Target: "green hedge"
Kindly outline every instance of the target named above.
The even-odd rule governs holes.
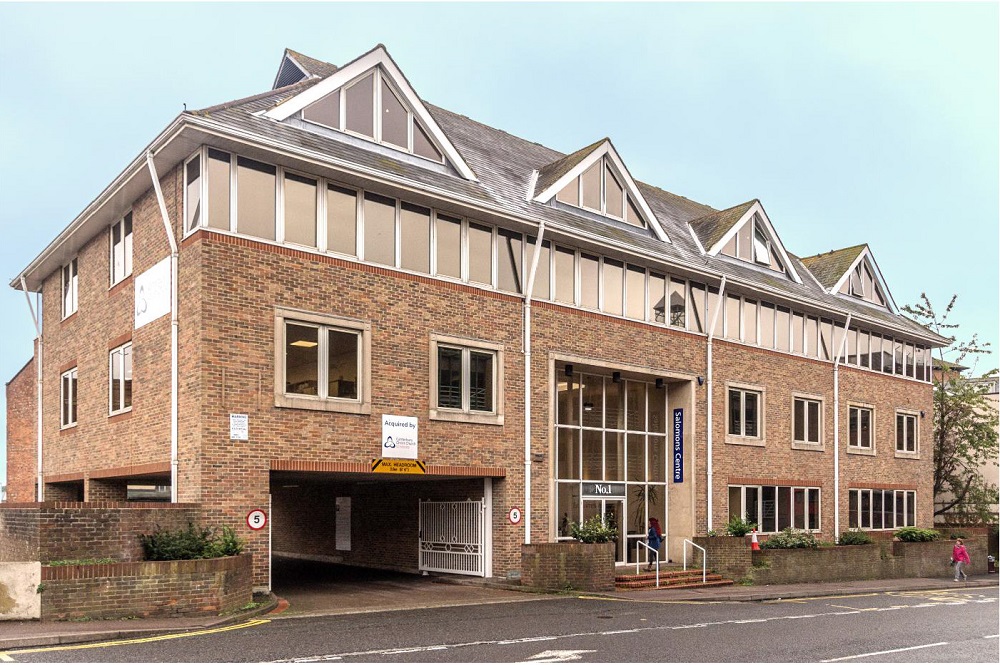
[[[150,561],[204,559],[240,555],[246,543],[229,527],[223,527],[221,534],[216,535],[212,529],[195,527],[194,523],[189,523],[185,529],[171,530],[156,529],[152,534],[140,534],[139,539],[144,552],[144,559]]]
[[[908,542],[928,542],[938,540],[941,536],[940,532],[933,529],[926,529],[915,527],[905,527],[896,531],[894,536],[901,541]]]
[[[869,534],[859,529],[852,529],[841,534],[838,540],[838,545],[860,545],[871,544],[873,541]]]
[[[809,532],[789,528],[785,528],[779,533],[771,536],[761,544],[762,549],[785,549],[808,548],[817,548],[819,544],[815,537]]]

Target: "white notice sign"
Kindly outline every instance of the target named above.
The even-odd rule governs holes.
[[[417,459],[418,445],[418,419],[414,417],[387,415],[383,414],[382,423],[381,456],[387,458],[410,459]]]
[[[233,440],[248,441],[248,414],[230,414],[230,439]]]
[[[169,313],[171,305],[170,282],[170,258],[167,257],[143,273],[135,277],[134,282],[135,295],[134,300],[134,329],[138,329],[147,324]]]

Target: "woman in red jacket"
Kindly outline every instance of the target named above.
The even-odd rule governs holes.
[[[963,580],[967,580],[967,576],[963,569],[967,565],[972,564],[962,540],[957,539],[953,549],[952,560],[955,570],[955,576],[954,581],[958,583],[960,576]]]

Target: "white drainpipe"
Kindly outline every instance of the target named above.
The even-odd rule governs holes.
[[[37,314],[31,302],[26,283],[25,277],[21,276],[20,283],[28,304],[36,331],[37,345],[36,360],[36,414],[37,448],[36,458],[37,470],[37,477],[36,500],[40,503],[44,498],[43,471],[42,467],[43,453],[42,420],[42,354],[43,346],[41,330],[39,319],[40,309]]]
[[[157,174],[151,150],[146,152],[146,160],[153,184],[170,248],[171,287],[171,446],[170,461],[171,483],[171,503],[177,503],[178,497],[178,341],[178,249]]]
[[[840,492],[839,461],[839,366],[845,350],[848,338],[848,332],[852,317],[849,312],[846,319],[844,327],[844,334],[841,346],[838,350],[834,363],[834,402],[833,406],[834,450],[834,539],[838,538],[840,531],[840,506],[839,502]]]
[[[523,515],[524,523],[524,544],[531,544],[531,385],[531,303],[532,291],[546,224],[542,222],[539,227],[538,234],[534,247],[534,253],[527,283],[524,294],[523,335],[524,370],[524,490],[525,494]]]
[[[707,507],[707,529],[712,531],[713,525],[713,394],[713,343],[715,327],[725,299],[725,290],[727,278],[723,274],[719,288],[719,298],[708,329],[706,382],[707,392]]]

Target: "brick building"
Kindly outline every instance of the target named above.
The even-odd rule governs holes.
[[[657,517],[668,535],[662,557],[679,558],[683,539],[723,527],[731,515],[746,516],[768,533],[793,525],[831,539],[851,525],[873,530],[932,523],[930,349],[945,341],[901,315],[867,244],[801,259],[787,251],[760,200],[718,210],[635,180],[608,138],[566,155],[423,102],[381,45],[341,68],[286,50],[271,91],[178,116],[10,285],[41,294],[41,427],[38,435],[34,364],[8,385],[10,500],[125,500],[130,485],[170,486],[172,500],[200,504],[207,523],[241,525],[249,511],[263,509],[271,519],[261,531],[243,530],[255,558],[255,583],[266,587],[271,552],[387,568],[503,575],[519,569],[521,544],[569,538],[569,524],[601,513],[620,531],[615,559],[634,562],[649,517]],[[396,459],[411,460],[403,473],[383,473]]]

